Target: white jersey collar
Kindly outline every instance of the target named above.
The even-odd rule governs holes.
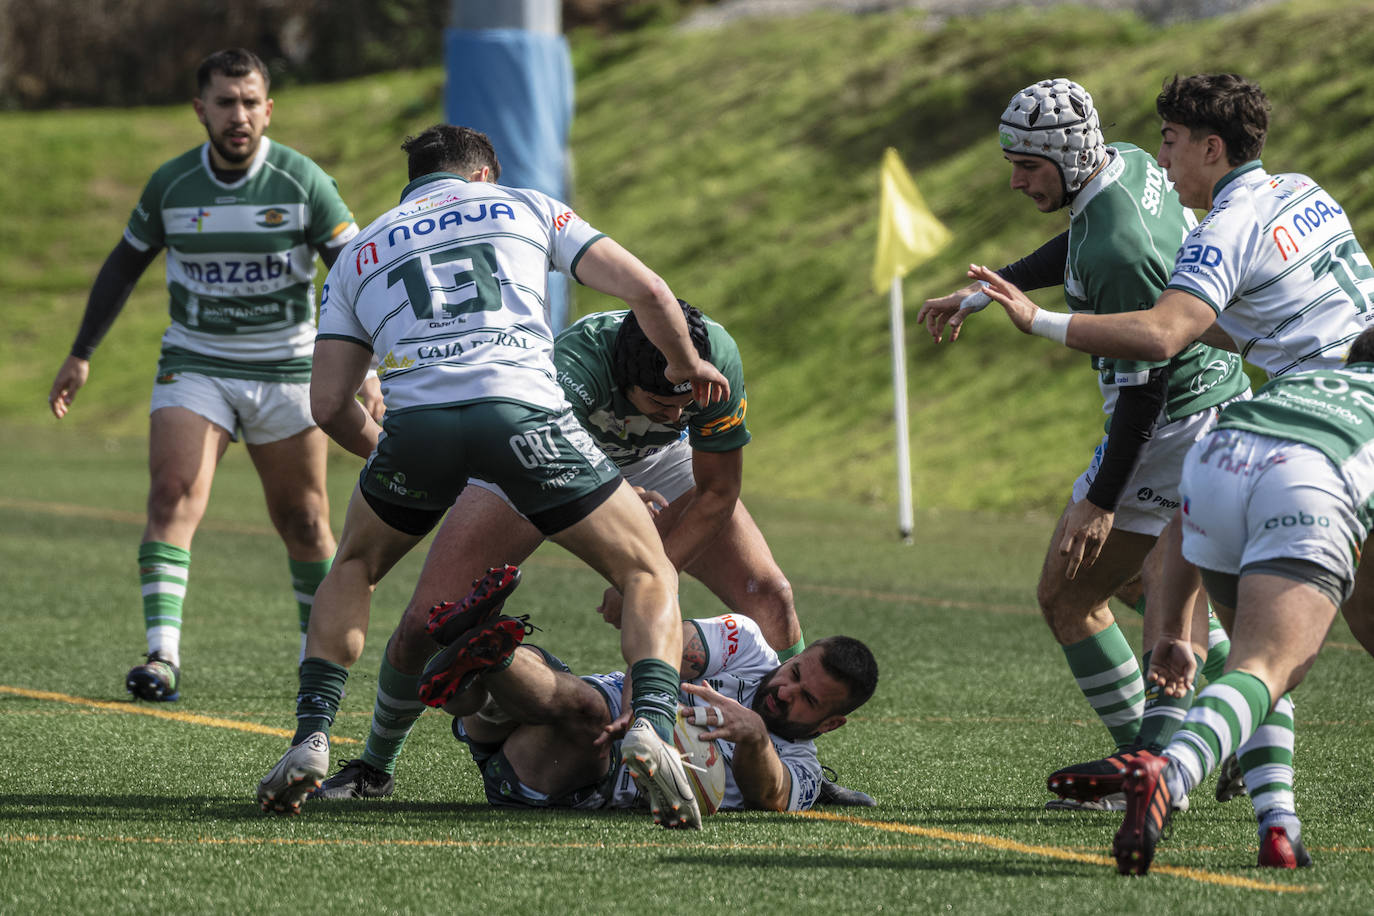
[[[1108,146],[1106,149],[1108,158],[1096,175],[1081,188],[1070,203],[1070,213],[1071,219],[1080,214],[1097,194],[1118,180],[1124,171],[1125,160],[1115,148]]]
[[[236,188],[257,175],[262,169],[272,142],[264,135],[260,140],[258,149],[251,163],[240,178],[231,184],[221,181],[217,176],[210,157],[210,145],[208,141],[201,147],[201,159],[204,170],[214,183],[225,188]]]

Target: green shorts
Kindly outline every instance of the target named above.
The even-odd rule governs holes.
[[[567,410],[557,414],[513,402],[480,401],[461,405],[411,410],[384,416],[382,438],[360,475],[359,486],[366,500],[383,521],[402,532],[422,536],[435,526],[473,475],[500,485],[517,509],[548,537],[585,518],[620,485],[621,473]]]

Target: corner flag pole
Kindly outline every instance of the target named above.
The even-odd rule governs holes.
[[[906,371],[903,292],[901,280],[895,277],[889,289],[890,321],[892,344],[894,407],[896,426],[899,515],[899,534],[905,543],[911,544],[914,521],[910,458],[908,409],[906,392],[907,386]]]
[[[872,279],[875,291],[889,293],[893,367],[894,409],[896,423],[899,512],[899,534],[906,543],[911,544],[914,524],[909,442],[902,278],[911,270],[937,253],[950,240],[951,234],[929,210],[895,149],[889,147],[884,154],[880,172],[881,196],[877,247]]]

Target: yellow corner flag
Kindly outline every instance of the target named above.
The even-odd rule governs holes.
[[[950,232],[930,211],[895,149],[890,147],[885,150],[881,168],[881,198],[878,241],[872,279],[875,291],[879,293],[886,292],[894,281],[937,253],[951,238]]]

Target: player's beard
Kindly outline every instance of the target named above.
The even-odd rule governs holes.
[[[261,136],[243,153],[239,153],[227,147],[215,136],[207,129],[207,136],[212,146],[222,159],[235,167],[244,166],[251,161],[256,154],[261,142]]]
[[[771,686],[782,670],[780,666],[769,674],[760,685],[751,704],[751,708],[760,716],[769,732],[788,740],[801,740],[811,738],[817,734],[814,728],[787,721],[786,716],[788,711],[777,697],[777,689]],[[772,698],[779,711],[776,715],[767,711],[765,700],[768,696]]]

